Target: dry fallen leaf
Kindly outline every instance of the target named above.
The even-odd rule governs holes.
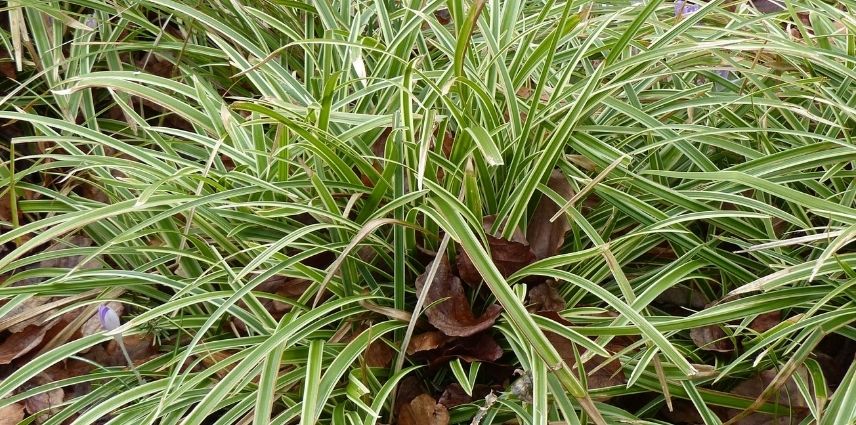
[[[448,408],[450,408],[471,402],[473,398],[465,392],[461,385],[457,383],[453,383],[446,387],[438,401],[438,403],[443,405]]]
[[[437,349],[448,341],[449,337],[438,331],[429,331],[420,334],[414,335],[411,339],[406,351],[409,356],[420,352]]]
[[[781,322],[781,311],[774,311],[773,312],[765,313],[758,316],[750,323],[749,327],[758,333],[762,333],[773,328]]]
[[[0,425],[17,425],[24,417],[24,406],[20,404],[16,403],[14,404],[8,405],[0,409]]]
[[[520,230],[516,229],[510,240],[502,239],[488,234],[495,221],[495,216],[486,216],[483,220],[483,227],[487,235],[491,257],[498,270],[506,277],[535,261],[535,255],[530,248],[526,238]],[[483,280],[477,270],[466,252],[460,250],[457,259],[458,274],[464,282],[475,286]]]
[[[380,340],[377,340],[370,343],[365,353],[365,362],[367,367],[376,367],[385,368],[389,366],[395,354],[393,349],[384,342]]]
[[[436,402],[434,398],[426,394],[421,394],[402,407],[399,413],[399,425],[445,425],[449,423],[450,419],[448,411],[445,406]]]
[[[154,344],[154,340],[152,336],[147,334],[125,335],[123,341],[130,357],[136,366],[141,364],[158,354],[157,348]],[[127,362],[119,346],[115,340],[111,340],[106,347],[99,346],[92,349],[85,357],[105,366],[127,366]]]
[[[571,228],[568,218],[563,215],[551,223],[550,218],[558,212],[561,207],[546,195],[542,195],[528,224],[526,238],[533,253],[538,260],[551,257],[557,254],[565,239],[565,235]],[[570,200],[574,193],[567,179],[557,168],[552,173],[546,185],[566,200]]]
[[[499,359],[504,353],[502,349],[489,332],[484,332],[470,337],[454,339],[442,348],[442,355],[432,360],[432,364],[436,364],[443,363],[454,358],[459,358],[466,362],[493,362]]]
[[[492,327],[501,312],[501,307],[496,304],[490,305],[482,315],[476,317],[472,310],[459,278],[453,275],[447,259],[442,257],[434,279],[425,298],[425,305],[430,306],[425,313],[430,323],[445,334],[451,336],[469,336]],[[417,277],[416,286],[418,292],[422,293],[428,271]],[[430,263],[426,269],[430,271]]]
[[[703,419],[693,404],[689,401],[681,399],[675,399],[672,401],[673,405],[673,409],[669,410],[665,404],[664,404],[659,413],[671,424],[678,425],[689,425],[704,424]]]
[[[623,385],[626,381],[621,362],[617,359],[605,362],[609,359],[596,355],[584,363],[583,367],[586,372],[588,388],[594,389],[612,386]],[[544,332],[548,339],[554,346],[565,362],[573,368],[576,364],[573,344],[570,340],[552,332]],[[615,338],[604,347],[608,353],[615,353],[625,348],[630,343],[621,338]],[[569,325],[570,323],[554,312],[541,312],[542,315],[562,324]],[[586,349],[578,346],[577,349],[580,356],[586,353]]]
[[[784,1],[758,0],[749,0],[757,10],[762,13],[772,13],[781,11],[785,10]]]
[[[11,199],[8,192],[0,196],[0,221],[7,222],[12,222],[11,205]]]
[[[407,351],[408,355],[420,358],[427,359],[431,367],[437,367],[457,357],[466,362],[495,362],[505,353],[489,332],[484,332],[471,336],[459,338],[447,336],[437,330],[416,335],[412,338]]]
[[[435,17],[441,25],[448,25],[451,21],[451,16],[449,10],[445,8],[439,9],[434,12]]]
[[[9,335],[0,345],[0,365],[9,364],[15,359],[28,353],[37,347],[43,340],[47,331],[57,322],[55,320],[48,325],[44,326],[30,326],[24,329],[20,332]]]
[[[700,291],[682,286],[674,286],[667,289],[657,296],[656,302],[662,304],[667,304],[682,307],[687,307],[695,309],[700,309],[707,305],[707,302]]]
[[[423,380],[413,374],[409,374],[400,381],[395,392],[394,409],[397,416],[405,406],[418,396],[425,393],[424,384]]]
[[[698,328],[693,328],[690,332],[691,338],[697,347],[703,350],[726,353],[734,350],[734,346],[732,342],[727,336],[720,326],[714,325],[710,325]]]
[[[36,423],[43,423],[56,413],[56,407],[64,402],[65,394],[62,388],[58,388],[32,396],[25,400],[25,406],[27,413],[34,414],[40,413],[36,419]],[[53,378],[43,373],[36,376],[31,382],[33,386],[40,386],[52,382]]]
[[[566,305],[564,300],[556,290],[552,281],[549,281],[533,287],[528,292],[530,307],[534,311],[551,311],[558,312],[564,310]]]
[[[800,394],[798,386],[793,378],[789,377],[778,390],[769,401],[776,403],[779,408],[776,415],[753,413],[737,421],[734,425],[797,425],[808,415],[808,405]],[[777,374],[776,370],[765,370],[759,374],[740,383],[730,392],[734,394],[754,399],[758,397],[770,386],[774,384],[774,380]],[[804,379],[808,379],[808,373],[804,367],[798,367],[794,373],[799,375]],[[727,412],[727,418],[732,419],[742,411],[730,408]]]
[[[43,321],[47,318],[47,315],[38,313],[38,308],[54,299],[53,297],[35,296],[26,300],[21,304],[13,308],[4,316],[0,320],[3,324],[0,329],[6,328],[13,333],[18,333],[32,325],[41,325]]]

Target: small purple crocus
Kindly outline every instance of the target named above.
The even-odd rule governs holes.
[[[121,322],[119,316],[114,310],[105,304],[100,304],[97,313],[102,328],[107,331],[113,331],[121,326]],[[141,385],[145,383],[135,366],[124,344],[124,340],[120,333],[113,337],[119,346],[130,368],[133,372]]]
[[[115,311],[106,305],[103,304],[98,307],[98,315],[102,328],[108,331],[111,331],[117,328],[121,325],[120,319]]]
[[[701,6],[689,3],[685,0],[677,0],[674,5],[674,12],[676,17],[688,16],[700,10]]]

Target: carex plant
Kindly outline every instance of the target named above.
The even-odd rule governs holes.
[[[649,422],[676,399],[690,403],[705,423],[720,423],[717,407],[783,414],[770,394],[757,400],[729,393],[735,382],[771,368],[782,382],[801,364],[810,371],[800,389],[818,423],[847,423],[856,394],[852,365],[840,383],[826,382],[814,349],[827,337],[854,338],[853,257],[846,247],[856,234],[853,143],[856,49],[853,1],[794,0],[778,11],[762,14],[749,3],[711,1],[690,9],[665,2],[509,1],[21,1],[7,2],[1,44],[16,67],[16,78],[2,82],[3,188],[13,214],[1,224],[0,242],[11,248],[0,260],[4,314],[36,296],[72,300],[48,312],[53,317],[116,299],[129,307],[120,327],[50,346],[0,381],[0,406],[71,384],[91,383],[92,392],[64,402],[46,422],[181,424],[387,423],[393,418],[396,387],[406,376],[418,376],[429,389],[441,389],[460,374],[444,365],[430,373],[404,350],[407,321],[402,319],[418,302],[414,282],[434,257],[467,255],[484,281],[475,307],[497,302],[504,311],[494,330],[505,352],[501,362],[534,378],[527,398],[506,394],[488,408],[484,423],[518,418],[523,424]],[[556,200],[571,224],[559,254],[504,276],[492,260],[486,234],[505,239],[527,226],[542,196]],[[98,368],[87,374],[21,390],[34,376],[120,335],[156,334],[160,352],[134,367]],[[581,368],[558,352],[544,331],[565,335],[592,352],[621,336],[635,341],[610,355],[620,361],[627,384],[591,389]],[[525,289],[533,276],[556,280],[570,326],[535,318],[526,308]],[[687,330],[716,325],[739,346],[730,356],[699,349]],[[654,301],[679,288],[704,298],[701,306],[669,310]],[[366,367],[365,352],[378,341],[402,358],[386,367]],[[306,282],[293,298],[256,290],[275,277]],[[545,184],[557,169],[577,195],[569,203]],[[757,316],[776,311],[789,319],[762,333],[748,327]],[[470,423],[484,400],[451,409],[451,422]],[[628,394],[646,394],[645,404],[629,408],[608,398]],[[45,261],[75,256],[81,261],[60,268],[39,266]],[[92,242],[82,247],[68,242],[68,235],[83,235]],[[271,302],[289,306],[274,316]],[[487,231],[482,217],[497,216]]]

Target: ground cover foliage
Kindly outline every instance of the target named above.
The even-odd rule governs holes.
[[[856,2],[816,0],[676,2],[480,0],[325,1],[17,0],[0,7],[0,181],[0,423],[77,424],[491,424],[669,423],[674,424],[852,424],[856,418],[854,256],[849,245],[856,235],[856,150],[851,139],[856,117]]]

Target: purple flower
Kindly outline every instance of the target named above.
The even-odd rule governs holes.
[[[729,79],[730,71],[726,70],[715,70],[714,73],[715,73],[724,79],[728,80]]]
[[[108,331],[111,331],[117,328],[121,325],[120,319],[115,311],[106,305],[103,304],[98,307],[98,315],[102,328]]]
[[[694,4],[690,4],[685,0],[677,0],[674,5],[675,11],[675,16],[678,17],[687,16],[692,14],[698,11],[702,7]]]

